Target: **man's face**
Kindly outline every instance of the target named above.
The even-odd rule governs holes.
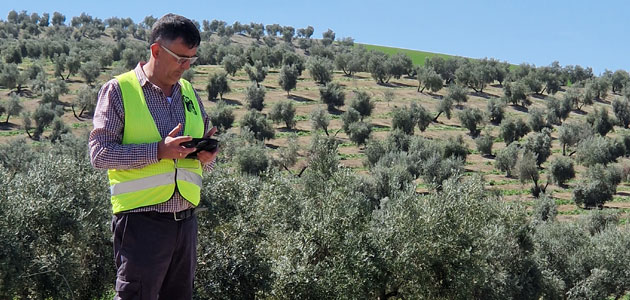
[[[159,68],[165,82],[171,84],[175,84],[181,77],[184,71],[190,68],[191,62],[188,58],[196,57],[197,47],[191,49],[185,44],[181,38],[179,38],[174,41],[169,43],[160,44],[157,57],[157,61],[160,67]]]

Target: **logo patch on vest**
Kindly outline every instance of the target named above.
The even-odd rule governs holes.
[[[194,113],[196,116],[197,114],[194,104],[191,99],[184,94],[182,94],[182,97],[184,101],[184,104],[185,106],[188,111]]]

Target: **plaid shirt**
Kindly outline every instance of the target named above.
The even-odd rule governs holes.
[[[122,145],[124,122],[124,109],[120,87],[116,79],[112,79],[102,86],[98,94],[98,100],[93,119],[94,128],[90,134],[89,140],[90,156],[92,165],[97,168],[110,169],[125,169],[140,168],[158,162],[157,155],[158,143],[142,144],[134,144]],[[145,63],[139,63],[134,70],[142,88],[147,105],[161,136],[166,137],[170,131],[180,123],[185,126],[185,113],[181,95],[181,87],[178,81],[173,87],[170,104],[161,89],[149,81],[142,68]],[[163,203],[134,209],[128,212],[154,211],[161,212],[176,212],[192,208],[192,204],[184,199],[176,189],[171,199]],[[199,96],[195,92],[204,121],[204,133],[209,130],[209,120]],[[214,162],[202,165],[205,171],[212,170]],[[182,129],[179,134],[184,133]]]

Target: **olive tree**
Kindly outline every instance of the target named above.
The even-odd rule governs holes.
[[[586,138],[580,141],[576,150],[577,158],[576,160],[584,166],[591,166],[597,164],[606,165],[617,160],[620,157],[624,155],[626,151],[625,146],[622,142],[605,137],[595,135]]]
[[[595,109],[592,113],[588,114],[586,121],[590,124],[593,129],[593,131],[598,133],[602,136],[605,136],[609,131],[613,130],[614,122],[609,116],[606,108],[602,107],[599,109]]]
[[[223,93],[229,93],[231,90],[228,83],[227,77],[227,73],[224,71],[220,71],[218,72],[212,73],[209,77],[208,83],[206,89],[208,93],[208,100],[210,101],[217,98],[217,96],[220,96],[220,99],[223,100]]]
[[[498,151],[495,160],[494,167],[499,170],[506,173],[506,177],[511,177],[513,172],[516,165],[517,160],[519,151],[519,146],[515,143],[513,143]]]
[[[623,70],[617,70],[612,74],[611,79],[611,83],[612,93],[617,93],[622,91],[623,87],[627,85],[630,80],[630,75],[627,71]]]
[[[388,82],[392,76],[388,67],[388,57],[385,53],[378,51],[372,51],[367,64],[367,71],[371,74],[372,78],[380,84],[384,84]]]
[[[491,156],[492,154],[493,139],[494,139],[491,135],[487,134],[484,134],[475,138],[475,142],[477,149],[482,155],[487,156]]]
[[[477,125],[483,121],[483,113],[477,108],[466,108],[458,113],[458,117],[463,126],[469,130],[471,136],[477,136],[479,132],[478,133]]]
[[[567,181],[574,178],[575,176],[574,164],[572,159],[567,157],[561,156],[563,157],[557,157],[551,161],[549,168],[549,172],[551,180],[558,185],[564,187]]]
[[[462,102],[467,102],[468,98],[467,92],[465,88],[465,87],[462,86],[457,84],[452,84],[448,86],[447,91],[446,98],[448,98],[457,103],[458,107]]]
[[[242,68],[244,64],[244,62],[243,57],[232,54],[227,54],[229,55],[224,56],[221,62],[225,71],[231,76],[235,76],[236,72]]]
[[[256,84],[252,84],[246,89],[246,93],[245,97],[247,102],[247,107],[253,109],[260,111],[264,108],[264,102],[266,91],[265,87],[260,87]]]
[[[602,207],[605,202],[612,200],[613,196],[616,192],[616,189],[621,180],[621,176],[619,170],[612,168],[607,168],[599,163],[588,168],[583,177],[576,185],[576,187],[573,191],[573,201],[579,206],[584,206],[585,208]]]
[[[526,85],[519,81],[515,82],[507,82],[504,86],[504,98],[506,102],[511,102],[514,106],[519,104],[523,107],[529,106],[532,103],[527,94],[528,88]]]
[[[81,65],[81,67],[79,71],[81,75],[84,79],[87,84],[91,86],[96,80],[98,77],[101,71],[100,66],[97,62],[91,61],[89,61]]]
[[[630,100],[621,100],[620,98],[616,98],[613,102],[612,105],[613,111],[618,121],[624,128],[628,128],[630,124]]]
[[[19,96],[18,96],[14,94],[7,100],[3,103],[1,103],[2,108],[0,111],[0,115],[2,110],[7,114],[7,117],[5,121],[8,124],[10,116],[12,115],[17,116],[22,112],[23,108],[23,106],[21,105]]]
[[[310,73],[312,78],[319,84],[324,85],[332,81],[332,76],[333,66],[332,62],[328,59],[322,57],[314,56],[308,59],[307,68]]]
[[[319,88],[320,97],[323,103],[326,104],[329,111],[333,111],[337,107],[343,106],[345,101],[345,93],[342,86],[338,83],[334,82],[330,82],[325,84],[325,86]]]
[[[222,132],[227,130],[232,127],[235,119],[234,115],[233,110],[225,101],[219,100],[215,108],[208,112],[208,116],[213,126],[216,126],[218,130]]]
[[[563,156],[567,154],[567,147],[572,147],[577,145],[583,140],[593,135],[593,132],[591,128],[588,124],[581,122],[564,122],[558,129],[558,139],[562,146],[562,150]]]
[[[551,132],[548,128],[544,128],[541,132],[536,132],[529,136],[528,137],[524,146],[525,149],[535,154],[536,156],[536,164],[539,168],[543,162],[544,163],[551,154],[551,143],[552,139],[551,136]]]
[[[539,186],[539,182],[540,176],[538,171],[536,154],[535,154],[530,151],[526,150],[521,153],[516,164],[516,168],[520,182],[524,184],[531,180],[534,185],[531,189],[532,195],[537,198],[541,192],[544,193],[546,189],[546,187]]]
[[[486,108],[486,112],[488,116],[490,122],[494,124],[500,124],[503,119],[505,112],[505,104],[499,99],[493,98],[488,101]]]
[[[370,95],[364,91],[359,91],[357,90],[353,92],[354,96],[349,106],[353,108],[359,113],[361,117],[361,122],[366,116],[370,116],[375,106],[375,104],[371,99]]]
[[[255,61],[254,65],[249,65],[245,66],[245,70],[250,80],[256,82],[257,85],[260,86],[260,82],[262,82],[265,78],[268,72],[268,68],[263,65],[262,61],[259,60]]]
[[[243,130],[246,128],[253,133],[255,138],[261,141],[268,139],[272,139],[275,135],[275,131],[271,123],[263,114],[258,111],[254,109],[250,109],[247,113],[244,114],[240,122],[241,130]]]
[[[525,135],[530,132],[530,129],[526,123],[522,119],[518,118],[507,118],[502,121],[500,125],[500,135],[503,139],[505,143],[509,145],[511,143],[518,140]]]
[[[291,90],[296,88],[298,74],[297,70],[295,66],[289,65],[283,65],[280,71],[278,79],[278,83],[282,89],[286,91],[288,97]]]
[[[431,68],[426,67],[422,67],[417,70],[418,87],[417,91],[421,93],[427,88],[434,93],[442,89],[442,79],[439,74],[438,74]]]
[[[357,122],[354,122],[349,125],[349,136],[351,140],[359,146],[364,145],[369,138],[372,130],[371,125],[361,121]]]
[[[270,119],[276,122],[284,122],[287,128],[292,128],[295,126],[296,122],[294,118],[296,110],[292,102],[288,101],[281,101],[277,102],[273,105],[269,115]]]
[[[311,125],[313,129],[314,130],[316,130],[323,129],[327,136],[329,136],[328,127],[330,123],[330,116],[326,110],[322,109],[318,106],[317,108],[312,111],[310,115]]]

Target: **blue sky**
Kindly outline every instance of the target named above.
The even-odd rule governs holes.
[[[322,33],[329,28],[335,31],[337,38],[352,37],[356,42],[435,52],[477,58],[490,57],[516,64],[527,62],[538,66],[547,65],[556,60],[562,65],[579,65],[593,68],[596,75],[606,70],[630,69],[630,14],[630,1],[591,1],[577,0],[571,1],[537,0],[523,1],[495,0],[473,1],[456,0],[444,1],[383,1],[359,0],[281,1],[268,0],[264,1],[205,1],[199,0],[177,1],[122,1],[118,0],[98,1],[85,1],[67,0],[59,1],[20,1],[3,1],[0,5],[0,18],[5,19],[10,10],[44,13],[58,11],[66,15],[67,21],[83,12],[102,19],[114,16],[130,17],[138,23],[147,15],[158,17],[169,12],[177,13],[198,21],[216,19],[223,20],[230,24],[236,21],[243,23],[255,22],[266,24],[276,23],[301,28],[311,25],[315,28],[314,36],[320,38]]]

